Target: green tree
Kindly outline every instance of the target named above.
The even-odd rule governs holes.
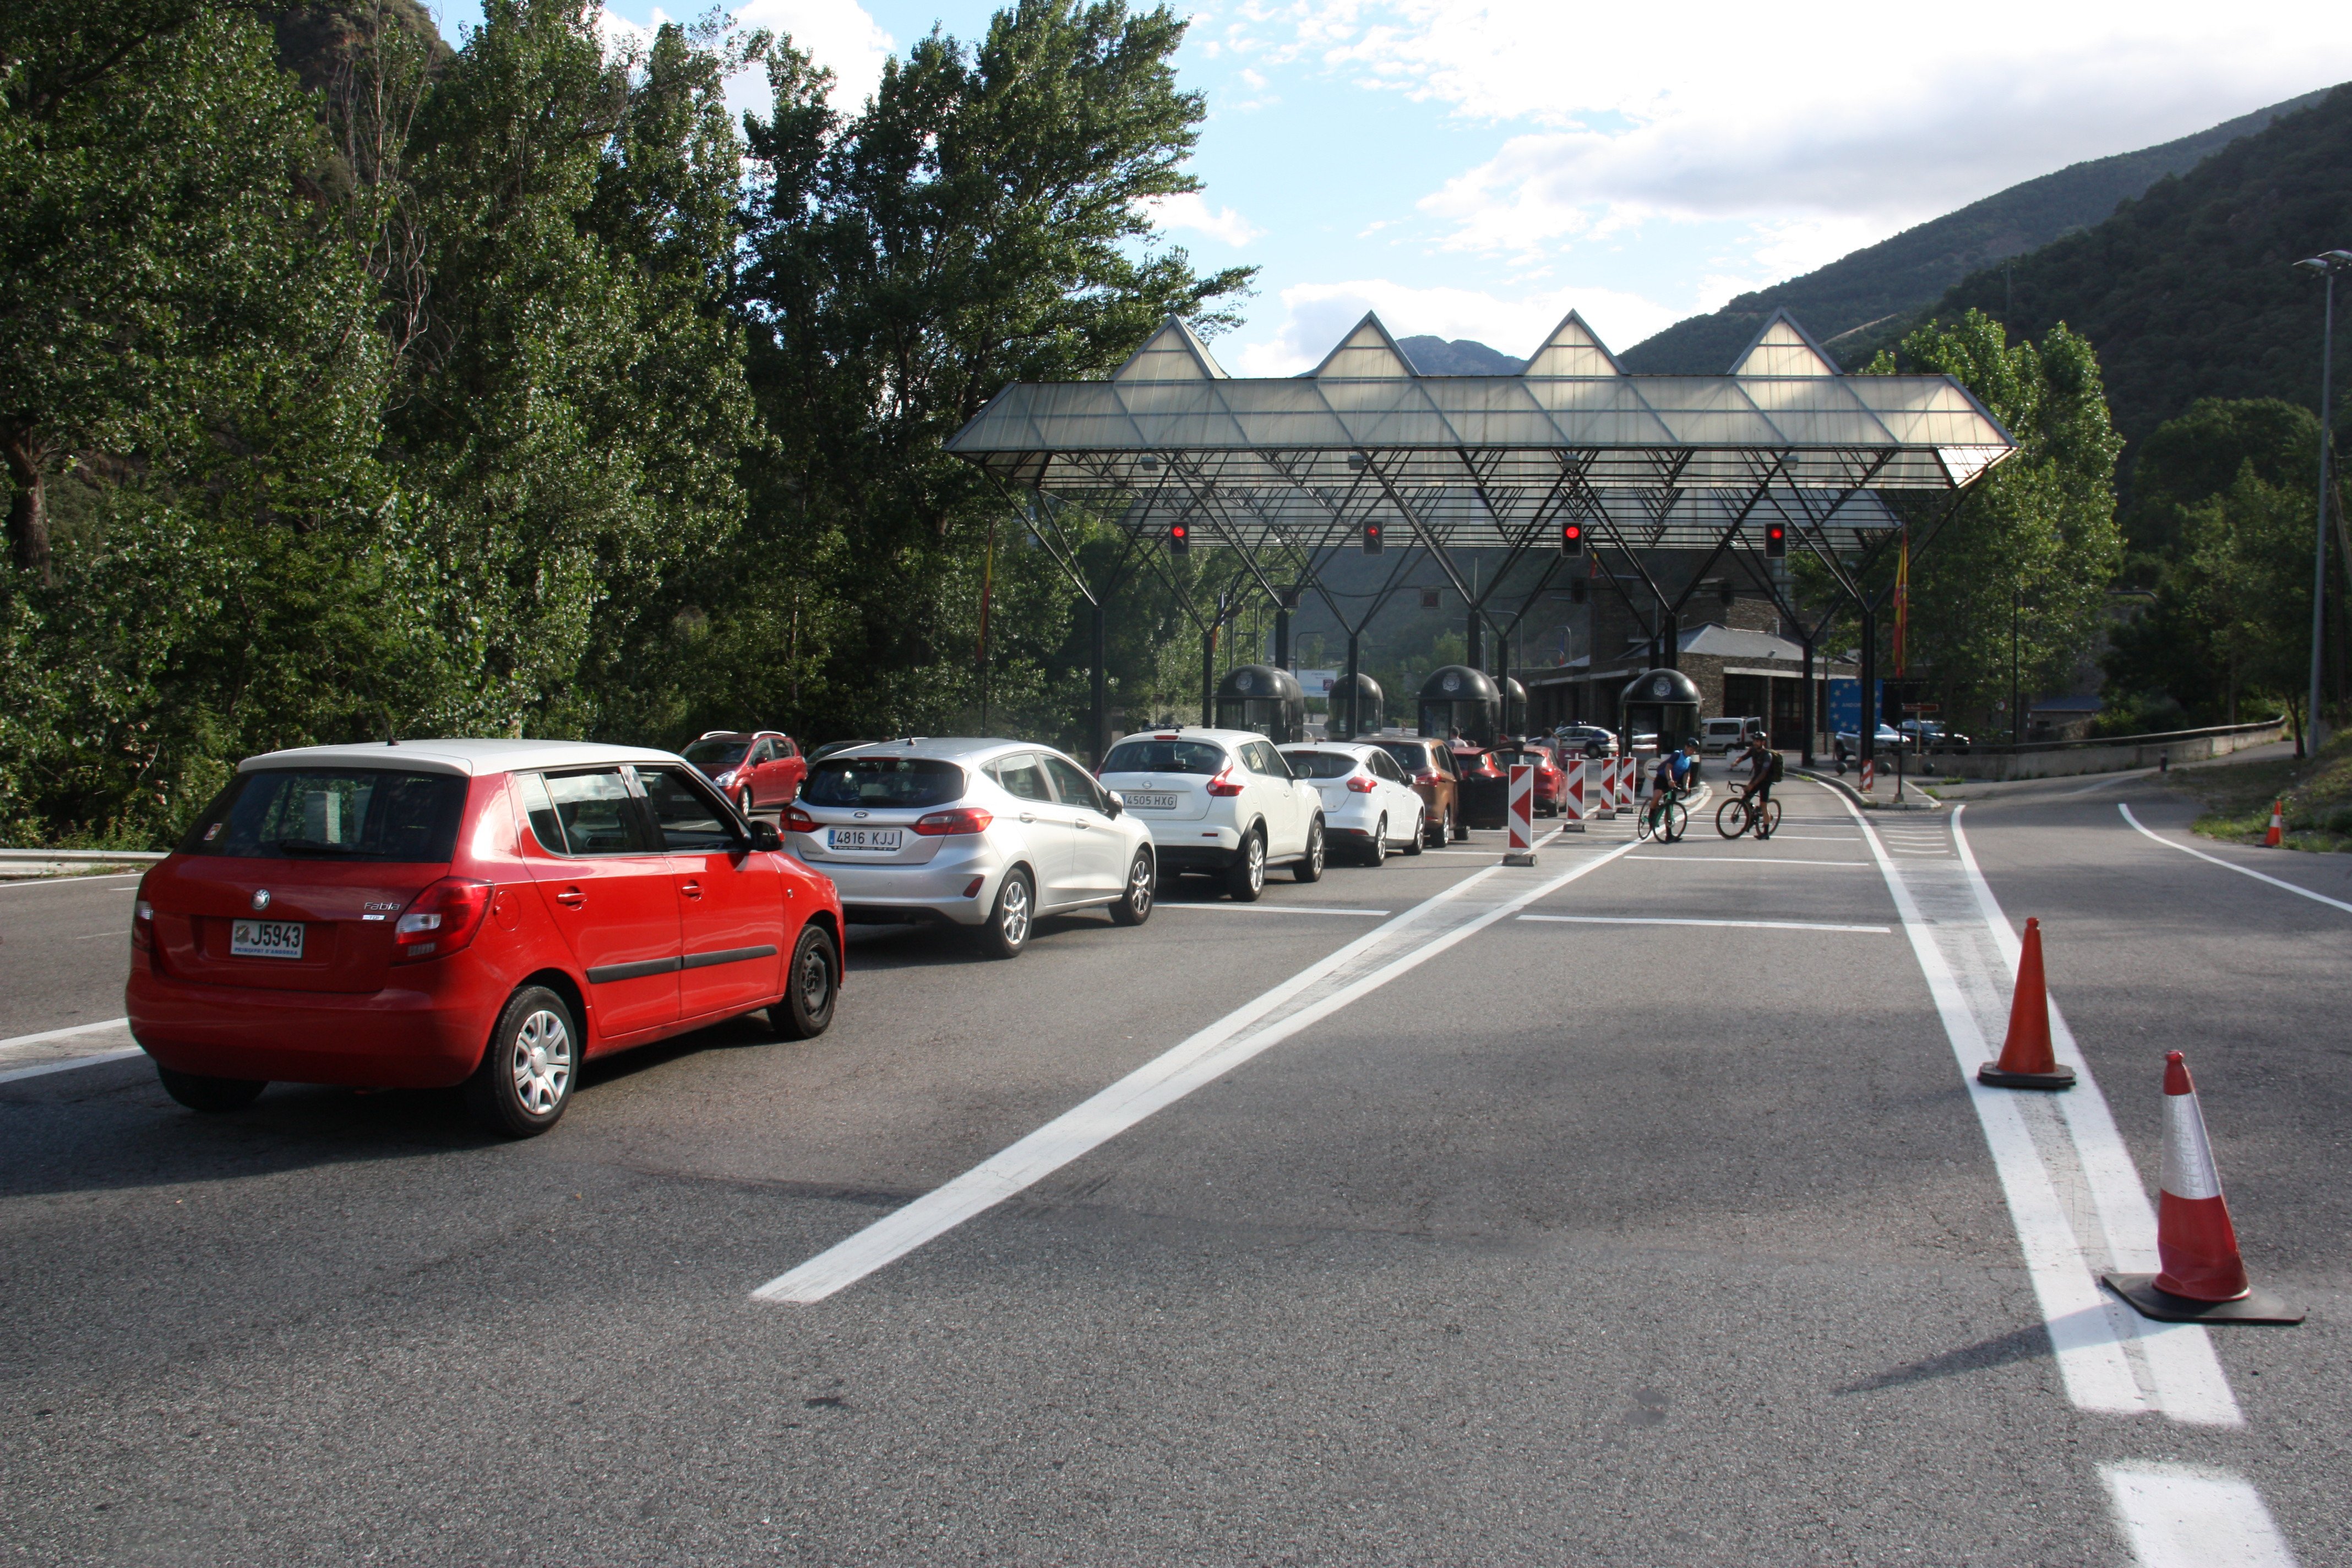
[[[2245,399],[2201,398],[2136,445],[2130,468],[2129,497],[2123,523],[2137,572],[2153,574],[2180,547],[2188,509],[2230,490],[2249,463],[2263,484],[2284,488],[2310,484],[2315,465],[2318,421],[2310,408],[2273,398]]]
[[[1981,401],[2012,435],[2018,450],[1968,491],[1960,511],[1912,565],[1907,658],[1925,668],[1955,714],[1982,726],[2011,687],[2012,624],[2016,625],[2018,679],[2032,692],[2070,681],[2108,624],[2107,590],[2123,561],[2113,476],[2122,443],[2110,424],[2096,357],[2088,342],[2059,324],[2036,343],[2010,342],[2000,322],[1971,310],[1951,325],[1930,324],[1905,338],[1898,356],[1883,353],[1865,374],[1892,374],[1895,369],[1950,374]]]

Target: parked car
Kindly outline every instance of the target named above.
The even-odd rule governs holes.
[[[1396,763],[1422,800],[1428,845],[1440,847],[1467,835],[1459,819],[1459,787],[1447,745],[1431,738],[1383,738],[1375,742]]]
[[[1533,810],[1537,816],[1558,816],[1566,808],[1567,779],[1551,750],[1533,742],[1514,747],[1499,748],[1491,754],[1494,763],[1507,780],[1508,767],[1521,763],[1535,767]]]
[[[588,743],[509,740],[452,740],[298,749],[247,758],[172,854],[145,873],[136,899],[126,1009],[133,1037],[156,1062],[165,1091],[194,1110],[222,1112],[250,1103],[271,1080],[391,1088],[464,1087],[472,1110],[490,1127],[518,1137],[546,1131],[564,1113],[582,1060],[764,1008],[780,1033],[808,1038],[828,1026],[842,979],[842,909],[830,881],[782,854],[773,828],[742,821],[696,767],[670,752]]]
[[[1967,750],[1972,743],[1970,737],[1949,730],[1937,721],[1912,719],[1902,721],[1896,728],[1915,751],[1941,752]]]
[[[788,847],[835,879],[848,921],[867,923],[936,922],[971,930],[985,953],[1009,959],[1025,949],[1039,915],[1105,907],[1117,923],[1138,926],[1150,918],[1156,894],[1160,861],[1147,831],[1076,763],[1049,747],[1003,739],[925,738],[860,745],[818,760],[782,820]]]
[[[797,793],[808,765],[793,740],[780,730],[748,731],[709,731],[685,748],[681,754],[711,779],[747,820],[756,811],[781,810]]]
[[[1281,747],[1282,757],[1297,777],[1313,784],[1320,796],[1327,834],[1334,847],[1349,847],[1367,865],[1382,865],[1391,847],[1419,856],[1426,834],[1424,804],[1386,750],[1373,743],[1323,742]]]
[[[1593,725],[1577,723],[1560,725],[1555,731],[1555,736],[1566,745],[1576,749],[1589,760],[1616,755],[1619,740],[1613,731]]]
[[[1840,771],[1850,761],[1859,761],[1859,736],[1856,731],[1844,731],[1832,733],[1832,748]],[[1881,722],[1874,727],[1874,750],[1876,754],[1891,756],[1894,752],[1907,747],[1906,738],[1892,727]]]
[[[1763,719],[1753,717],[1724,717],[1702,720],[1699,737],[1702,755],[1723,756],[1746,748],[1751,736],[1767,732],[1767,727]]]
[[[1315,882],[1322,874],[1327,850],[1321,798],[1311,783],[1297,779],[1272,742],[1252,731],[1190,727],[1127,736],[1104,759],[1098,780],[1119,796],[1150,831],[1162,867],[1171,874],[1203,872],[1221,876],[1231,897],[1245,903],[1260,897],[1269,864],[1287,864],[1300,882]]]

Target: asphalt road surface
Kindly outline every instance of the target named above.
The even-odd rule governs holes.
[[[0,1556],[33,1563],[2324,1564],[2352,1563],[2351,1196],[2352,865],[2190,841],[2187,804],[2129,780],[2021,792],[1951,812],[1856,816],[1830,789],[1791,782],[1778,838],[1635,846],[1622,819],[1500,868],[1495,837],[1232,904],[1183,884],[1139,931],[1093,915],[1047,922],[1019,961],[985,963],[942,933],[861,930],[836,1025],[814,1043],[778,1043],[750,1020],[593,1068],[553,1134],[511,1144],[475,1134],[451,1095],[275,1088],[247,1113],[204,1119],[168,1102],[141,1058],[22,1077],[22,1067],[124,1047],[119,1031],[12,1043],[118,1016],[131,880],[0,888]],[[2158,1330],[2099,1292],[2094,1276],[2151,1247],[2163,1052],[2187,1051],[2256,1282],[2311,1311],[2302,1327]],[[1965,1067],[2000,1042],[2017,927],[2040,916],[2063,1038],[2086,1079],[2063,1100],[1970,1089]],[[2252,866],[2332,903],[2229,869]]]

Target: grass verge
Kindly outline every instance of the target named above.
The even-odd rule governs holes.
[[[2283,759],[2176,770],[2166,779],[2170,787],[2200,802],[2206,812],[2192,825],[2195,833],[2227,842],[2259,846],[2266,836],[2273,802],[2284,801],[2284,847],[2315,852],[2352,852],[2352,731],[2333,739],[2315,759]]]

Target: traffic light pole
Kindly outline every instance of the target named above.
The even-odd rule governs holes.
[[[1876,638],[1876,617],[1874,609],[1865,603],[1860,610],[1861,655],[1859,679],[1860,687],[1857,725],[1857,750],[1860,763],[1866,766],[1874,761],[1874,739],[1877,721],[1874,700],[1877,661]]]

